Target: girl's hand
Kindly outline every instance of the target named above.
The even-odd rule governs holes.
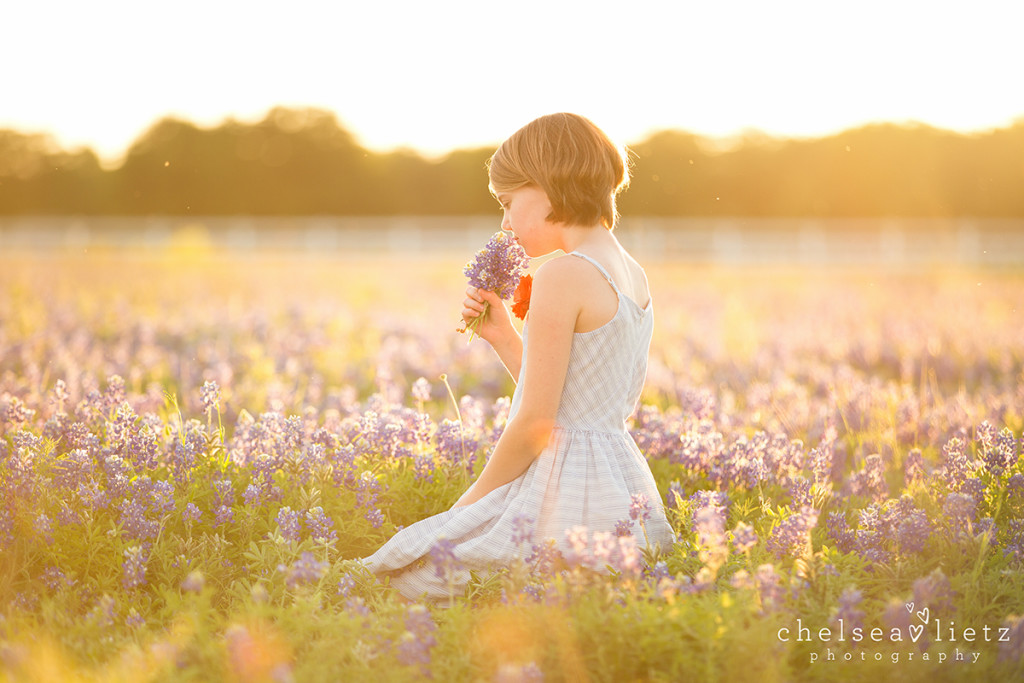
[[[482,314],[485,301],[489,304],[488,314],[484,321],[476,328],[476,334],[493,345],[495,341],[510,333],[516,334],[510,318],[509,313],[502,300],[495,294],[487,290],[479,289],[471,286],[466,289],[466,297],[463,302],[462,318],[467,324]]]

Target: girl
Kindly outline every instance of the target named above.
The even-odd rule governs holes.
[[[491,310],[476,332],[489,342],[516,382],[508,423],[480,475],[451,509],[405,528],[363,563],[374,573],[392,575],[391,583],[407,598],[447,599],[453,586],[461,592],[469,578],[469,569],[485,570],[528,554],[532,543],[552,539],[565,555],[580,545],[571,545],[566,532],[578,526],[593,532],[633,533],[640,548],[648,543],[668,549],[674,541],[650,468],[625,428],[636,406],[645,377],[653,319],[651,298],[644,271],[615,239],[616,197],[628,182],[626,155],[599,128],[582,116],[562,113],[541,117],[506,139],[489,161],[489,187],[503,208],[502,229],[510,232],[531,258],[562,250],[565,254],[547,261],[537,270],[521,339],[502,301],[494,293],[469,287],[461,315],[467,323],[481,314],[487,301]],[[454,576],[434,567],[427,556],[440,542],[456,568]],[[650,517],[641,525],[631,521],[646,500]],[[533,529],[524,540],[524,526]]]

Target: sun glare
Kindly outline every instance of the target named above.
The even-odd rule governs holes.
[[[1024,90],[1014,87],[1020,60],[1016,31],[1024,19],[1024,7],[1008,0],[980,0],[967,9],[914,0],[899,2],[867,0],[854,6],[796,0],[774,3],[740,1],[706,4],[658,2],[576,4],[527,0],[514,6],[454,0],[437,4],[357,5],[300,0],[284,15],[235,1],[212,3],[184,0],[176,12],[165,14],[127,0],[106,0],[99,9],[68,1],[17,4],[10,24],[29,28],[9,35],[0,47],[3,63],[19,65],[5,72],[0,128],[53,133],[61,145],[90,145],[108,160],[118,155],[153,122],[169,114],[210,127],[230,116],[254,122],[276,105],[320,107],[334,111],[363,144],[376,151],[405,146],[433,156],[458,148],[491,145],[534,116],[560,110],[583,112],[625,142],[635,142],[654,130],[675,128],[710,136],[731,136],[753,128],[775,136],[817,136],[877,121],[917,121],[962,132],[1004,126],[1024,114]]]

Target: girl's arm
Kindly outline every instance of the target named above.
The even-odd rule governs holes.
[[[581,298],[578,294],[578,275],[574,276],[571,263],[562,259],[555,259],[544,264],[537,272],[534,280],[529,317],[530,341],[525,360],[527,371],[519,410],[507,425],[479,477],[457,502],[454,507],[467,506],[521,475],[547,446],[553,429],[567,370],[575,325],[581,306]]]
[[[469,287],[466,291],[466,299],[464,300],[463,319],[468,322],[482,313],[485,301],[490,305],[487,319],[476,329],[477,335],[489,342],[512,377],[514,381],[518,381],[521,367],[523,350],[522,340],[512,323],[507,309],[501,299],[495,294],[489,291]]]

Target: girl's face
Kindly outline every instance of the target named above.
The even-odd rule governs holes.
[[[516,240],[529,256],[533,257],[545,255],[558,249],[556,224],[547,219],[551,212],[551,204],[545,192],[537,186],[527,185],[511,191],[497,193],[497,198],[503,210],[502,230],[511,232]]]

